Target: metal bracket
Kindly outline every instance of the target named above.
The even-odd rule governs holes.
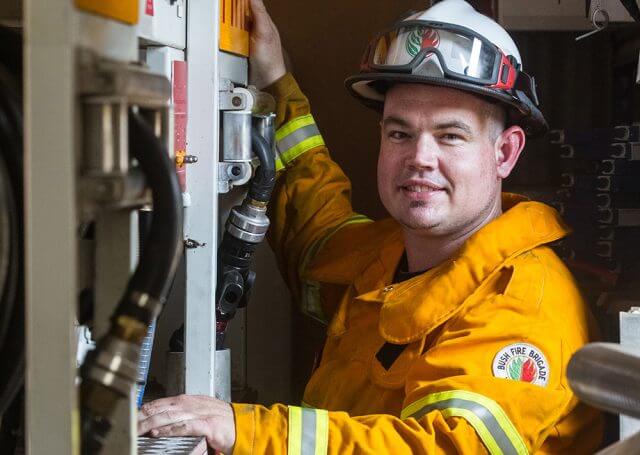
[[[252,91],[246,88],[236,87],[230,79],[221,78],[220,82],[219,101],[219,111],[238,110],[251,110],[253,109],[255,97],[253,95]]]
[[[170,106],[170,84],[166,77],[153,73],[144,66],[113,61],[100,57],[88,50],[79,50],[77,72],[80,99],[82,104],[82,118],[83,126],[81,174],[78,196],[83,221],[94,217],[98,211],[106,209],[139,207],[150,202],[145,190],[145,182],[139,170],[131,167],[127,137],[129,108],[135,106],[149,119],[158,136],[170,146],[171,139],[168,134]]]
[[[234,88],[229,91],[221,91],[219,99],[221,111],[230,110],[252,110],[254,103],[254,98],[249,90],[242,88]]]
[[[276,103],[274,97],[268,93],[259,91],[256,87],[252,86],[245,87],[237,87],[228,79],[223,78],[220,80],[219,103],[219,107],[220,111],[226,111],[245,110],[250,111],[254,114],[266,114],[275,112],[276,108]]]
[[[218,162],[218,189],[219,193],[228,193],[233,187],[245,184],[249,181],[252,175],[252,167],[250,163],[246,162]]]

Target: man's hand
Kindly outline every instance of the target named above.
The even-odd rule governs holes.
[[[148,433],[153,437],[184,436],[202,436],[206,437],[208,445],[212,448],[225,454],[231,454],[236,440],[234,417],[233,411],[230,404],[207,396],[193,396],[181,395],[174,397],[161,399],[144,404],[138,414],[138,434],[142,435]]]
[[[262,0],[251,0],[251,8],[253,16],[253,24],[250,39],[250,83],[261,89],[273,83],[282,77],[286,72],[280,37],[277,28],[270,17]]]

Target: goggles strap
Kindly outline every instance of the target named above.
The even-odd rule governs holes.
[[[535,80],[534,78],[526,73],[519,71],[514,87],[514,91],[520,91],[529,96],[535,105],[538,106],[539,104],[539,100],[537,96]]]

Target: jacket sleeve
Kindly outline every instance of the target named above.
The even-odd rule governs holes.
[[[587,453],[595,447],[601,434],[600,422],[596,412],[586,407],[572,413],[579,404],[566,384],[565,367],[572,350],[562,342],[562,328],[538,323],[534,314],[521,311],[524,302],[500,295],[483,302],[483,312],[490,311],[492,316],[471,311],[456,317],[444,326],[429,350],[414,361],[407,374],[403,408],[399,415],[380,415],[351,416],[345,413],[277,405],[270,408],[250,405],[234,405],[238,432],[235,454],[338,454],[361,453],[426,454],[535,454],[549,434],[555,435],[557,453]],[[505,348],[514,345],[531,346],[546,357],[525,377],[520,362],[512,366],[511,378],[496,377],[493,371],[496,356]],[[570,415],[579,414],[580,423],[576,422]],[[585,429],[584,422],[592,422]],[[521,351],[528,357],[529,351]],[[583,431],[577,431],[577,424]]]
[[[324,315],[317,297],[318,290],[315,284],[302,281],[305,267],[312,259],[314,255],[337,230],[349,224],[369,220],[354,213],[351,204],[351,183],[336,163],[332,160],[310,111],[309,103],[291,74],[287,74],[265,90],[275,97],[277,104],[276,135],[278,179],[269,206],[270,229],[268,238],[277,258],[282,273],[296,301],[301,303],[303,311],[320,319],[328,319],[328,315]]]

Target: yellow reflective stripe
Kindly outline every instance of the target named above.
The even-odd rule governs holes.
[[[315,411],[317,416],[316,427],[316,440],[315,455],[326,455],[328,452],[329,421],[328,411],[319,409]]]
[[[316,147],[325,146],[325,143],[321,135],[317,135],[308,138],[299,143],[295,146],[285,151],[282,151],[276,161],[276,170],[278,171],[286,167],[286,163],[290,163],[308,151]]]
[[[496,402],[485,396],[469,391],[456,390],[434,393],[420,399],[403,409],[400,418],[405,419],[410,417],[418,419],[429,412],[438,410],[442,414],[456,412],[467,420],[474,428],[491,454],[522,455],[528,454],[528,450],[520,435],[502,408]]]
[[[489,431],[478,416],[470,410],[458,408],[448,408],[441,411],[442,415],[446,418],[455,417],[461,417],[468,421],[473,427],[480,437],[490,454],[504,454]]]
[[[303,281],[302,298],[302,307],[301,309],[303,313],[316,319],[322,324],[326,324],[327,322],[321,303],[320,292],[320,283],[313,281]]]
[[[288,455],[326,455],[328,452],[328,438],[329,420],[328,411],[319,409],[307,408],[302,408],[294,406],[288,406],[289,415],[288,450]]]
[[[276,132],[276,170],[279,171],[283,169],[291,162],[308,151],[317,147],[326,145],[311,114],[295,118],[279,128]]]
[[[276,140],[277,142],[298,129],[311,125],[316,123],[311,113],[303,116],[298,117],[282,125],[276,132]]]
[[[302,411],[300,407],[289,406],[288,411],[288,424],[289,428],[288,435],[288,455],[297,455],[301,454],[302,426]]]

